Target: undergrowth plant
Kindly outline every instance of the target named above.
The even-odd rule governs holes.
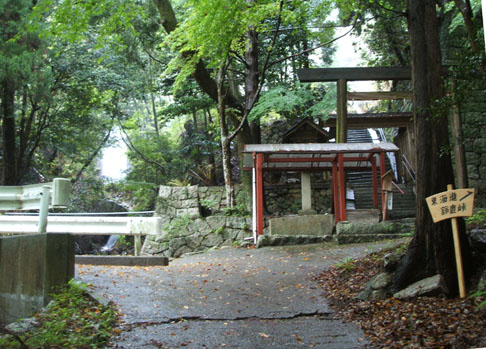
[[[344,261],[336,264],[336,268],[341,269],[345,271],[350,272],[354,270],[355,269],[355,265],[354,265],[356,261],[355,259],[347,257]]]
[[[483,299],[480,304],[479,302],[478,308],[481,308],[486,307],[486,298],[484,298],[486,295],[486,291],[478,291],[474,293],[469,296],[473,298],[479,297],[483,297]]]
[[[486,209],[481,209],[483,210],[479,210],[470,217],[465,218],[465,220],[468,225],[469,226],[473,228],[486,228]]]
[[[35,315],[37,325],[23,333],[7,332],[5,336],[0,336],[0,348],[104,348],[113,334],[117,331],[116,327],[118,316],[116,309],[111,304],[103,305],[86,292],[86,285],[72,279],[60,292],[52,295],[53,300],[43,312]]]

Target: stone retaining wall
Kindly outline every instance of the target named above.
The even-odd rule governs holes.
[[[486,91],[484,87],[478,86],[476,90],[472,90],[468,91],[468,96],[460,107],[461,114],[463,121],[463,134],[465,141],[465,147],[468,178],[470,187],[476,188],[475,203],[476,207],[486,208]]]
[[[266,207],[269,214],[280,216],[292,214],[297,214],[302,207],[301,188],[300,183],[294,184],[281,184],[265,185],[265,193]],[[318,213],[323,214],[328,213],[331,206],[332,189],[329,182],[316,183],[313,179],[312,184],[312,208]]]
[[[156,216],[162,218],[162,232],[157,236],[150,236],[146,238],[142,250],[142,254],[159,255],[170,257],[178,257],[186,253],[202,251],[214,247],[237,245],[241,244],[246,237],[251,237],[252,220],[249,212],[235,212],[228,212],[226,203],[224,187],[204,187],[194,186],[182,187],[160,186],[156,207]],[[294,184],[283,184],[265,185],[266,206],[269,213],[275,216],[297,214],[301,207],[301,191],[299,182]],[[330,205],[331,190],[329,183],[318,183],[314,181],[312,203],[317,213],[327,214]],[[246,193],[240,187],[235,186],[238,209],[251,207],[251,200]]]
[[[186,253],[203,251],[213,247],[231,246],[241,244],[245,237],[251,237],[251,217],[227,216],[225,210],[226,205],[223,187],[201,187],[195,186],[179,187],[160,186],[156,207],[156,216],[162,217],[162,233],[156,236],[147,236],[142,249],[142,254],[159,255],[170,257],[178,257]],[[237,202],[241,202],[245,194],[237,187]]]

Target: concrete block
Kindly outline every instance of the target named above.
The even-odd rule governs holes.
[[[29,317],[48,303],[50,299],[49,295],[55,291],[57,287],[65,284],[74,277],[74,237],[68,234],[35,234],[29,235],[5,237],[0,239],[0,325],[8,323],[24,317]]]
[[[318,236],[331,235],[334,228],[334,216],[329,214],[318,214],[316,215],[294,216],[290,216],[278,218],[274,218],[270,220],[270,235],[305,235]]]
[[[395,239],[403,237],[405,233],[409,233],[409,225],[400,223],[394,223],[389,221],[377,223],[353,223],[345,221],[346,222],[339,222],[336,226],[336,238],[339,244],[379,241],[387,239]]]
[[[256,247],[259,248],[269,246],[277,246],[298,245],[322,243],[331,241],[332,237],[329,235],[316,236],[302,235],[291,235],[293,236],[285,235],[272,235],[274,236],[266,235],[260,235],[258,238]]]
[[[75,259],[76,264],[101,265],[129,266],[169,266],[169,260],[167,257],[153,256],[103,256],[81,255],[77,255]]]
[[[376,209],[356,209],[352,210],[347,210],[346,213],[346,220],[350,222],[369,223],[378,223],[380,218],[380,210]]]

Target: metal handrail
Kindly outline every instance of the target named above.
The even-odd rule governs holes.
[[[415,184],[416,182],[416,175],[414,170],[406,156],[403,154],[402,153],[402,158],[403,158],[402,162],[405,168],[409,174]]]

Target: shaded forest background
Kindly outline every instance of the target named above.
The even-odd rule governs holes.
[[[239,170],[239,152],[244,144],[261,142],[261,130],[274,120],[291,121],[301,117],[324,121],[335,108],[334,86],[324,84],[299,84],[295,72],[300,68],[329,66],[340,57],[333,57],[339,35],[354,35],[359,51],[361,43],[370,49],[360,51],[368,66],[409,66],[411,60],[406,1],[329,1],[325,0],[289,1],[252,0],[226,1],[110,0],[77,2],[65,0],[0,1],[1,30],[0,76],[2,183],[8,185],[35,183],[58,177],[70,178],[77,192],[71,210],[88,211],[102,198],[109,197],[130,203],[138,210],[153,208],[158,186],[162,184],[183,185],[191,184],[218,185],[226,184],[229,192],[233,183],[248,180]],[[450,77],[443,83],[454,91],[435,104],[445,109],[464,98],[468,85],[476,82],[473,72],[484,71],[484,44],[479,0],[436,1],[443,64],[452,65]],[[123,181],[114,182],[99,177],[97,162],[103,149],[111,145],[119,131],[127,147],[130,166]],[[374,107],[376,111],[392,111],[409,107],[400,102],[384,102]],[[392,82],[391,89],[404,89],[403,82]]]

